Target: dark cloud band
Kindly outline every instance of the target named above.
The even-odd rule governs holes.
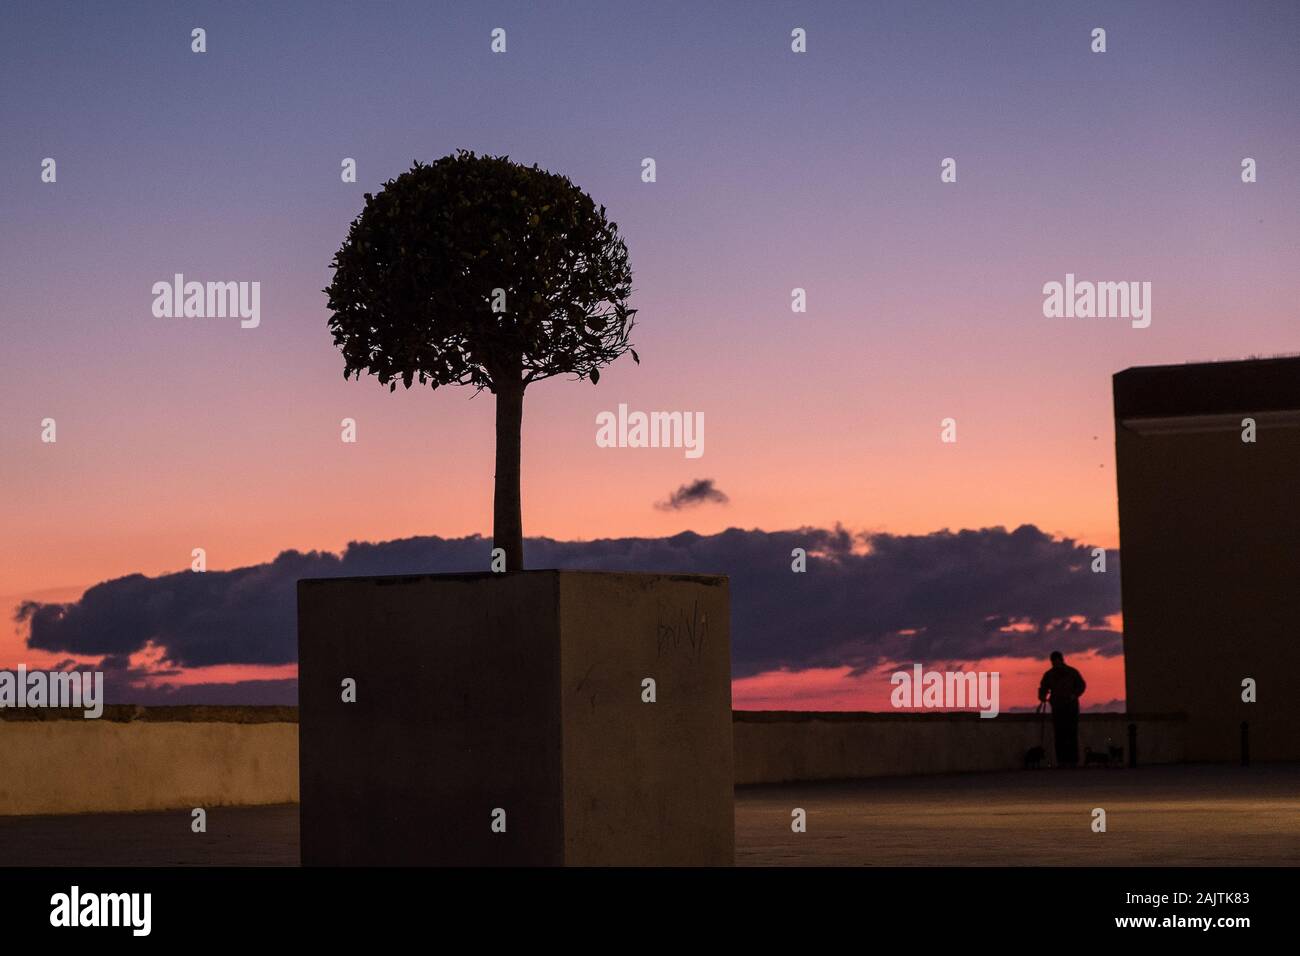
[[[1092,573],[1090,548],[1025,525],[1012,531],[999,528],[914,535],[871,534],[857,538],[841,528],[770,532],[734,529],[706,537],[690,532],[667,538],[626,538],[576,542],[529,539],[526,556],[530,567],[729,574],[732,580],[733,670],[738,678],[773,669],[848,666],[860,671],[900,660],[968,660],[999,656],[1043,656],[1050,650],[1120,654],[1122,637],[1106,621],[1120,610],[1117,555],[1110,554],[1107,573]],[[30,647],[69,655],[124,657],[151,645],[164,649],[164,663],[177,667],[229,664],[280,665],[296,661],[295,582],[304,577],[467,571],[487,567],[490,541],[477,536],[454,539],[423,537],[379,543],[351,543],[343,554],[285,551],[270,563],[227,571],[184,572],[152,578],[137,574],[101,583],[70,604],[25,603],[16,618],[30,624]],[[806,573],[791,572],[791,552],[803,547],[809,555]]]

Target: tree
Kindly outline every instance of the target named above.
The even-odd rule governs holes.
[[[507,571],[523,569],[520,491],[520,453],[523,395],[529,383],[561,374],[598,383],[601,369],[626,351],[640,364],[628,341],[636,310],[627,307],[632,282],[626,247],[605,211],[567,178],[532,166],[462,150],[427,165],[416,162],[409,171],[385,183],[378,194],[365,193],[365,205],[331,263],[335,274],[328,289],[329,327],[345,361],[344,378],[371,374],[390,387],[469,385],[496,395],[496,456],[493,540],[505,553]]]

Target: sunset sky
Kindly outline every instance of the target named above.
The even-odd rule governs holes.
[[[349,543],[491,534],[493,397],[466,389],[388,391],[373,380],[347,381],[325,325],[329,262],[367,193],[411,166],[465,147],[567,174],[607,209],[626,237],[635,277],[639,366],[624,357],[593,385],[552,379],[528,390],[523,420],[524,533],[563,541],[831,528],[921,540],[936,532],[1031,526],[1084,547],[1118,547],[1110,376],[1128,366],[1298,351],[1296,266],[1300,233],[1300,5],[1277,3],[714,3],[382,3],[22,4],[9,6],[0,40],[0,373],[0,600],[62,602],[113,578],[188,572],[192,548],[205,548],[211,572],[264,564],[285,550],[341,552]],[[790,666],[737,675],[736,706],[883,709],[890,689],[879,672],[792,655]],[[178,273],[195,280],[261,282],[261,327],[241,330],[238,319],[155,319],[150,286]],[[1065,278],[1152,282],[1152,326],[1136,330],[1124,319],[1044,319],[1042,286]],[[596,447],[596,414],[618,408],[704,412],[706,453]],[[179,684],[292,679],[293,662],[248,659],[177,668],[162,635],[131,662]],[[1003,705],[1031,703],[1049,640],[958,664],[1004,670]],[[1079,650],[1093,704],[1123,697],[1122,658]],[[26,647],[25,622],[0,629],[0,667],[99,657]],[[710,478],[729,500],[676,510],[654,507],[677,487]],[[807,29],[808,53],[790,52],[792,28]],[[357,159],[358,183],[340,182],[342,158]],[[342,418],[357,419],[358,443],[340,442]],[[1108,52],[1090,53],[1090,31],[1106,28]],[[792,288],[807,289],[808,313],[791,313]],[[192,28],[206,29],[208,53],[190,52]],[[1258,161],[1258,183],[1241,182],[1242,158]],[[956,158],[958,182],[940,183],[943,158]],[[488,49],[494,27],[508,31],[505,55]],[[939,441],[943,418],[957,420],[957,443]],[[41,182],[42,158],[57,160],[57,183]],[[42,419],[56,419],[58,442],[41,443]],[[641,182],[642,158],[656,159],[657,182]]]

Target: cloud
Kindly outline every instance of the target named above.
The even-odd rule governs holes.
[[[534,537],[525,543],[528,567],[724,574],[731,576],[733,672],[738,678],[772,670],[851,666],[855,674],[896,662],[973,660],[1004,656],[1045,658],[1050,650],[1111,656],[1121,653],[1121,635],[1107,621],[1120,611],[1118,554],[1109,552],[1107,573],[1092,573],[1090,547],[1024,525],[1009,532],[1001,527],[921,535],[851,534],[842,528],[775,531],[731,529],[708,537],[689,532],[666,538],[623,538],[576,542]],[[455,572],[487,568],[491,540],[473,536],[462,538],[419,537],[380,543],[350,543],[343,553],[285,551],[270,563],[227,571],[183,572],[152,578],[137,574],[97,584],[71,604],[23,603],[15,618],[30,625],[31,648],[80,657],[109,656],[118,672],[129,672],[126,657],[148,650],[159,655],[156,666],[184,668],[224,664],[284,664],[296,661],[296,580],[307,577]],[[809,561],[804,574],[791,571],[793,548],[805,548]]]
[[[662,510],[677,510],[709,502],[724,504],[729,501],[728,496],[716,487],[713,479],[698,479],[688,484],[682,485],[664,501],[656,503],[655,508]]]

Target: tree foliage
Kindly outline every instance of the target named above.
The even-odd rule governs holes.
[[[560,374],[599,381],[599,370],[627,350],[640,362],[628,343],[636,312],[627,306],[632,281],[626,246],[604,210],[566,177],[501,158],[461,151],[426,165],[419,163],[365,198],[365,205],[333,260],[334,278],[327,290],[331,333],[345,360],[345,377],[373,374],[384,384],[471,385],[496,392]],[[504,312],[492,309],[503,293]]]

